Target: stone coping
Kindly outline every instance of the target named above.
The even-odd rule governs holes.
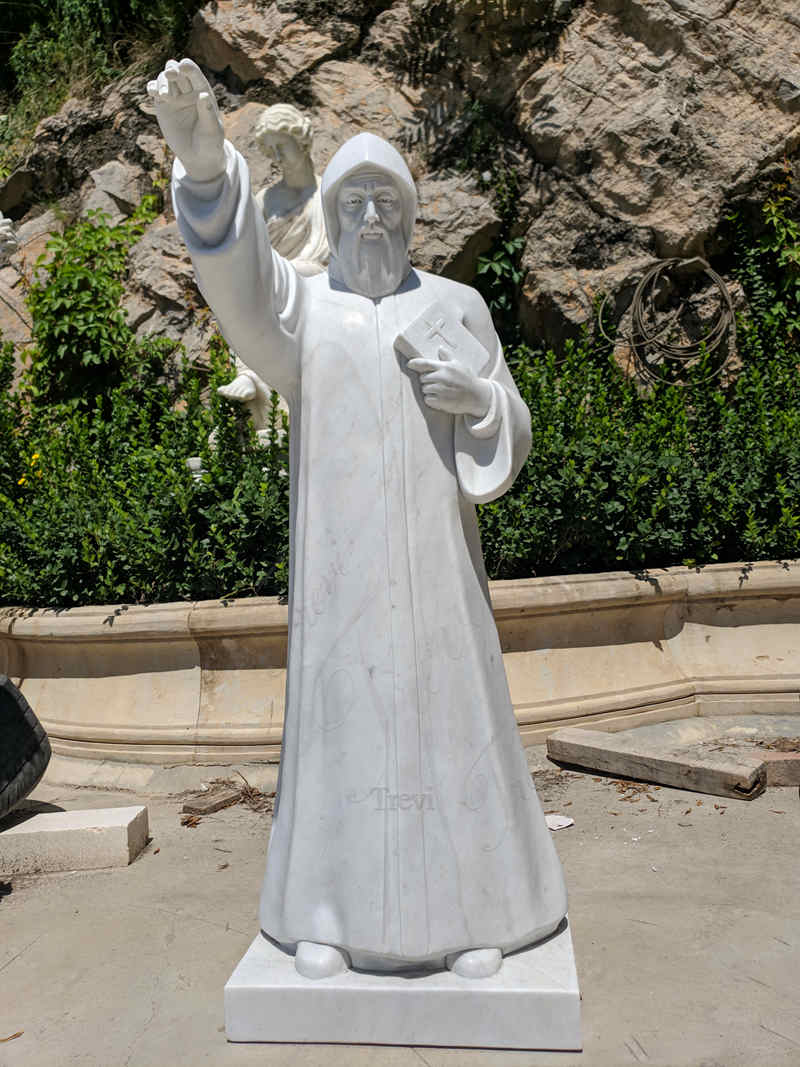
[[[647,570],[638,574],[627,571],[495,581],[489,583],[496,622],[500,626],[505,620],[553,613],[583,612],[616,606],[708,599],[731,595],[737,598],[776,597],[783,600],[800,596],[800,561],[771,562],[716,564],[691,569],[679,567]],[[238,634],[263,635],[287,638],[288,608],[278,597],[254,597],[241,599],[169,602],[146,605],[91,605],[65,609],[32,609],[14,606],[0,608],[0,633],[15,638],[31,637],[59,641],[91,637],[94,641],[141,640],[169,640],[180,635],[214,636]]]
[[[525,742],[541,742],[559,726],[586,724],[606,731],[694,715],[800,711],[800,561],[650,570],[640,575],[618,572],[492,582],[490,589],[515,711]],[[20,686],[47,729],[56,755],[151,764],[183,763],[210,764],[278,759],[282,732],[288,609],[275,596],[234,600],[167,603],[145,606],[97,605],[61,610],[0,609],[0,669]]]

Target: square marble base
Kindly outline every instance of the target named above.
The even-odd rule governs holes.
[[[418,976],[370,975],[351,971],[323,980],[306,979],[296,973],[293,959],[259,933],[225,985],[225,1021],[228,1040],[237,1042],[338,1043],[553,1050],[581,1050],[580,998],[569,926],[567,921],[548,941],[505,958],[500,973],[490,978],[472,981],[446,971]]]

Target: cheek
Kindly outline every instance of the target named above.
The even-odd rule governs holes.
[[[357,211],[350,211],[344,208],[340,208],[338,215],[340,230],[347,232],[352,232],[360,224],[360,213]]]
[[[402,221],[402,211],[401,206],[397,205],[382,212],[384,225],[389,230],[396,230]]]

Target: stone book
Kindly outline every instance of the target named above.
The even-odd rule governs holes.
[[[408,359],[419,357],[435,360],[456,360],[470,368],[477,376],[482,376],[490,363],[490,353],[458,319],[439,302],[434,302],[396,337],[395,346]]]

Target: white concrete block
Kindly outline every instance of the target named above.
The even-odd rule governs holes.
[[[225,1019],[227,1039],[238,1042],[313,1042],[561,1050],[581,1050],[580,997],[569,925],[565,922],[561,930],[544,943],[505,958],[501,970],[490,978],[474,980],[447,971],[415,976],[373,975],[351,971],[321,980],[305,979],[295,971],[294,960],[259,933],[225,986]]]
[[[5,874],[49,872],[127,866],[145,846],[148,836],[148,810],[145,806],[40,813],[0,831],[0,871]]]

